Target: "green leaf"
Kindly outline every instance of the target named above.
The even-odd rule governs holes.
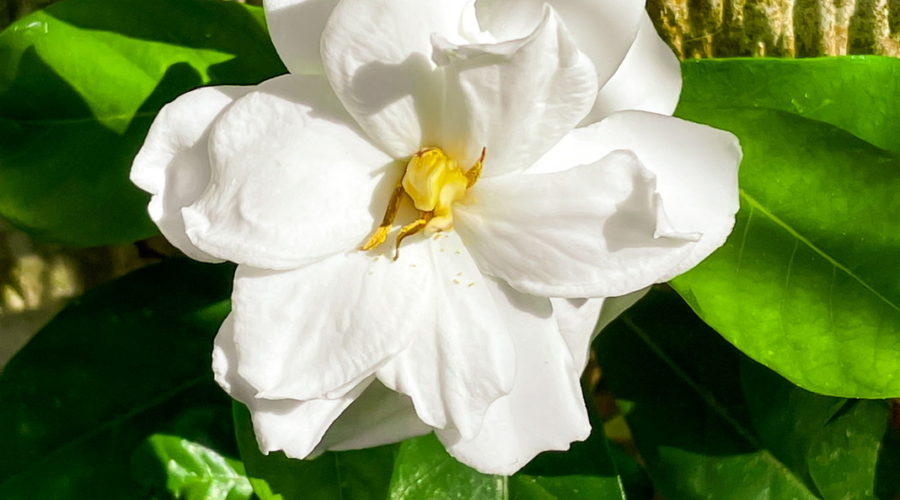
[[[877,465],[889,418],[889,406],[882,401],[849,400],[822,396],[807,392],[788,383],[772,372],[743,357],[740,364],[744,392],[754,430],[762,441],[793,470],[801,471],[805,481],[815,487],[821,497],[828,499],[874,498]]]
[[[281,451],[263,455],[259,450],[253,430],[249,412],[242,404],[234,402],[233,413],[239,449],[255,493],[263,500],[291,500],[299,498],[306,500],[381,500],[386,498],[394,460],[396,446],[385,446],[358,451],[328,452],[310,460],[298,460],[287,458]]]
[[[692,108],[698,105],[714,108],[727,107],[754,107],[782,111],[825,122],[843,129],[881,148],[900,153],[900,59],[876,56],[853,56],[804,59],[712,59],[687,61],[682,64],[684,87],[681,97],[681,108]]]
[[[188,426],[199,430],[186,437],[208,446],[232,440],[227,396],[211,381],[210,358],[213,335],[227,312],[232,267],[197,264],[178,260],[146,268],[98,289],[71,304],[10,361],[0,379],[0,488],[0,499],[24,500],[96,498],[99,490],[109,499],[147,498],[139,484],[132,480],[128,463],[137,446],[150,434],[160,432],[183,436],[184,423],[200,418],[205,424]]]
[[[740,171],[741,207],[734,230],[725,245],[695,269],[673,281],[673,285],[701,317],[745,353],[809,390],[835,396],[879,398],[900,396],[900,261],[897,257],[900,243],[900,156],[875,147],[831,125],[782,112],[761,109],[682,106],[682,116],[734,132],[741,140],[745,156]]]
[[[399,444],[359,451],[327,452],[312,460],[289,459],[279,452],[264,456],[259,451],[248,412],[243,405],[235,404],[235,424],[241,455],[256,493],[262,500],[299,498],[321,500],[343,499],[360,500],[447,499],[454,498],[548,500],[589,499],[593,500],[624,499],[624,494],[602,432],[594,433],[586,442],[574,444],[569,452],[548,452],[539,456],[515,476],[509,477],[482,474],[458,462],[447,453],[441,443],[432,435],[407,440]]]
[[[891,397],[900,395],[900,345],[894,341],[900,333],[900,222],[896,215],[900,209],[900,157],[882,149],[900,150],[900,59],[877,57],[856,57],[801,60],[727,60],[684,63],[685,89],[677,115],[732,131],[741,139],[745,154],[740,175],[742,208],[734,231],[726,245],[694,270],[672,282],[699,315],[743,351],[807,389],[826,394],[855,397]]]
[[[18,20],[0,34],[0,214],[21,228],[43,238],[84,246],[133,241],[151,235],[156,231],[146,215],[147,197],[128,181],[129,168],[157,111],[166,103],[197,86],[217,84],[252,84],[285,71],[268,39],[260,9],[233,2],[210,0],[66,0]]]
[[[797,387],[744,356],[701,322],[673,292],[656,289],[602,333],[595,345],[605,381],[620,400],[627,402],[626,418],[640,452],[661,495],[670,500],[710,498],[750,498],[843,499],[892,498],[899,492],[889,484],[896,471],[881,467],[888,458],[885,445],[888,422],[887,404],[882,401],[849,400],[816,395]]]
[[[600,426],[595,426],[596,431],[585,443],[575,443],[567,453],[547,452],[539,456],[521,471],[511,477],[482,474],[458,462],[450,456],[433,434],[405,441],[401,445],[396,459],[390,494],[392,500],[476,498],[480,499],[563,500],[590,499],[594,500],[625,499],[622,486],[612,461]]]
[[[138,451],[133,461],[136,479],[145,481],[153,476],[151,472],[156,467],[164,467],[165,489],[175,498],[189,500],[248,500],[254,494],[250,483],[244,473],[244,468],[242,462],[223,456],[214,450],[199,443],[177,436],[162,434],[153,434]]]

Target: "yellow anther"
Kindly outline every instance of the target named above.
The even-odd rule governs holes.
[[[408,163],[402,182],[403,188],[413,201],[416,208],[421,211],[428,212],[434,211],[442,206],[446,206],[463,196],[468,185],[468,181],[456,161],[448,157],[440,148],[426,148],[415,154]]]
[[[395,261],[398,257],[400,243],[407,237],[423,231],[427,234],[451,230],[453,226],[452,204],[466,195],[468,189],[476,183],[482,171],[486,150],[482,149],[480,157],[474,165],[464,172],[456,161],[448,156],[441,149],[432,147],[420,150],[409,160],[400,183],[395,189],[381,224],[360,249],[365,250],[374,249],[383,243],[392,229],[404,192],[420,212],[419,219],[402,227],[398,233],[395,243]]]

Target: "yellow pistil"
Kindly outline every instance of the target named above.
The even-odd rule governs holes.
[[[400,243],[407,237],[423,231],[427,234],[451,230],[453,226],[452,204],[463,198],[468,190],[477,182],[483,166],[486,150],[483,149],[480,157],[474,165],[465,172],[460,168],[457,161],[449,157],[440,148],[424,148],[415,154],[408,162],[402,180],[394,190],[381,224],[360,249],[365,250],[374,249],[384,242],[391,230],[404,194],[408,197],[419,212],[419,218],[401,228],[396,237],[394,261],[398,258]]]

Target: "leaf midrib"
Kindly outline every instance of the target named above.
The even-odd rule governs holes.
[[[672,370],[678,378],[682,380],[703,402],[727,423],[738,436],[760,451],[762,457],[802,490],[808,493],[810,498],[817,498],[802,479],[783,462],[773,455],[770,450],[766,447],[747,429],[736,419],[732,417],[726,408],[718,402],[714,395],[704,389],[699,385],[667,355],[663,350],[642,328],[632,321],[627,311],[621,318],[625,325],[629,327],[647,346],[650,350]]]
[[[752,208],[758,210],[772,221],[810,249],[857,282],[876,297],[896,311],[900,313],[900,307],[882,294],[850,269],[821,249],[786,222],[777,216],[756,199],[743,189],[739,189],[740,196],[750,204]]]

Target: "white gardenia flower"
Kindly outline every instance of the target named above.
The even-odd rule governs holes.
[[[232,311],[217,336],[212,365],[220,385],[250,408],[260,448],[302,458],[319,451],[370,447],[434,431],[454,457],[482,472],[512,474],[543,450],[562,450],[590,433],[579,381],[598,314],[604,324],[652,284],[668,280],[697,264],[726,240],[738,207],[737,170],[741,153],[736,139],[728,133],[670,117],[681,89],[678,62],[653,29],[640,0],[380,0],[269,0],[264,4],[273,40],[290,73],[252,87],[205,87],[181,96],[160,112],[132,169],[132,181],[153,195],[149,212],[170,242],[197,260],[237,262]]]

